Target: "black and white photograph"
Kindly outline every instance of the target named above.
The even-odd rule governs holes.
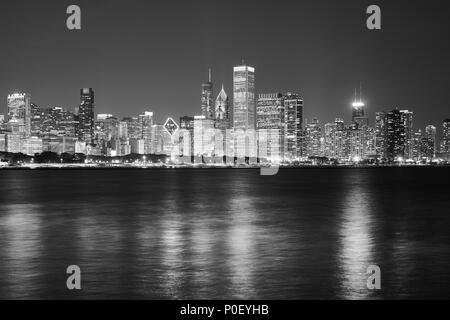
[[[337,300],[450,300],[450,9],[446,1],[390,0],[70,0],[0,0],[0,300],[111,300],[178,301],[166,319],[198,319],[248,316],[257,319],[278,319],[272,301]]]

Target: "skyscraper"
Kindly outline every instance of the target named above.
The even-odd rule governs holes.
[[[40,114],[40,118],[36,115],[33,116],[33,128],[35,123],[39,119],[40,126],[39,127],[39,134],[42,135],[68,136],[72,137],[75,136],[75,129],[74,116],[73,112],[67,110],[61,107],[54,107],[50,108],[41,109]]]
[[[284,108],[284,96],[280,93],[272,93],[270,94],[259,94],[258,97],[256,110],[257,112],[257,129],[283,129],[285,121],[284,120],[285,115]]]
[[[138,143],[140,144],[142,142],[143,144],[143,139],[142,139],[140,122],[138,117],[125,117],[121,120],[127,123],[127,127],[128,137],[131,139],[140,140],[142,141]]]
[[[391,162],[403,159],[405,155],[405,131],[400,110],[396,109],[387,113],[387,120],[386,151],[387,159]]]
[[[309,157],[318,157],[322,156],[321,147],[321,143],[322,133],[320,124],[318,119],[314,118],[310,124],[309,122],[306,126],[307,153],[308,158]]]
[[[390,162],[409,159],[413,159],[413,112],[408,110],[401,110],[395,109],[389,112],[376,112],[375,133],[375,151],[378,158],[384,159]]]
[[[34,136],[39,136],[41,133],[41,123],[42,125],[43,115],[41,109],[37,104],[32,103],[30,104],[31,110],[31,135]]]
[[[415,161],[419,161],[421,159],[422,153],[422,148],[421,150],[422,142],[422,130],[419,129],[418,131],[414,133],[412,138],[411,141],[412,157],[411,159]]]
[[[31,135],[31,108],[30,95],[26,93],[15,93],[8,95],[7,99],[8,117],[8,121],[15,120],[20,128],[20,134],[21,134],[27,137]]]
[[[340,118],[336,118],[335,121],[336,130],[334,136],[334,157],[340,161],[347,161],[349,157],[348,138],[348,136],[344,121],[344,120]]]
[[[154,124],[153,126],[152,124],[151,141],[151,149],[150,151],[146,151],[146,153],[157,154],[163,154],[164,150],[164,143],[165,141],[164,136],[166,132],[163,125],[161,124]]]
[[[235,130],[247,130],[256,128],[255,91],[255,69],[249,66],[241,65],[233,68],[233,125]]]
[[[214,120],[208,119],[204,116],[194,116],[194,156],[203,156],[210,157],[214,155]]]
[[[232,115],[232,111],[229,104],[229,99],[222,84],[222,88],[217,97],[215,103],[215,127],[225,132],[226,129],[230,129],[231,127]]]
[[[450,160],[450,119],[445,119],[443,123],[443,127],[442,148],[443,157],[448,161]]]
[[[386,158],[386,137],[387,133],[386,131],[387,127],[386,123],[387,119],[387,116],[385,112],[376,112],[375,121],[375,150],[377,158],[381,160]]]
[[[285,157],[292,159],[303,156],[301,147],[303,138],[303,100],[298,94],[290,93],[285,93],[283,101],[284,105],[285,141]]]
[[[211,75],[211,69],[209,69],[209,73],[208,80],[207,82],[202,84],[201,87],[201,110],[202,116],[203,116],[207,119],[214,119],[213,93],[213,87]]]
[[[94,92],[92,88],[81,88],[81,102],[78,111],[78,138],[83,141],[89,144],[93,143],[94,137]]]
[[[180,129],[183,130],[183,133],[180,137],[180,143],[183,147],[182,148],[183,152],[182,155],[188,157],[192,156],[194,151],[194,117],[188,116],[182,116],[184,117],[180,117]]]
[[[360,87],[360,92],[359,101],[357,98],[357,93],[355,88],[355,99],[353,103],[352,104],[352,123],[357,125],[358,127],[367,126],[368,126],[368,119],[365,115],[365,105],[362,100],[362,94],[361,89]]]
[[[405,132],[405,152],[404,157],[407,159],[412,159],[413,152],[412,148],[413,130],[413,112],[408,110],[401,110],[402,120]]]
[[[284,155],[284,141],[285,123],[284,119],[285,115],[284,96],[280,93],[273,93],[271,94],[259,94],[258,97],[256,110],[257,114],[258,147],[260,160],[265,159],[278,162],[282,160]]]
[[[142,113],[141,113],[138,118],[139,119],[140,129],[140,139],[144,139],[144,145],[145,153],[148,154],[152,153],[154,149],[155,143],[152,136],[155,132],[159,133],[159,127],[156,129],[153,128],[153,112],[146,111]]]
[[[412,140],[412,117],[413,113],[407,110],[402,110],[394,109],[386,114],[385,133],[385,152],[387,160],[391,162],[394,161],[403,161],[401,160],[412,158],[412,146],[411,148]]]
[[[432,125],[427,125],[425,128],[425,132],[424,136],[422,140],[423,141],[422,146],[423,156],[427,158],[428,160],[432,160],[436,155],[436,145],[437,147],[436,138],[436,127]]]

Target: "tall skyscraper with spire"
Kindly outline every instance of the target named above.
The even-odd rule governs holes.
[[[368,119],[365,115],[365,105],[362,100],[362,88],[360,84],[360,89],[359,100],[357,97],[357,91],[355,88],[355,98],[353,103],[352,104],[352,123],[357,125],[358,127],[367,126],[368,126]]]
[[[201,113],[205,118],[206,119],[214,119],[213,93],[213,86],[212,82],[211,69],[209,69],[208,77],[208,81],[207,82],[202,84],[201,87]]]
[[[255,68],[245,65],[243,65],[234,67],[233,72],[233,125],[235,130],[247,130],[256,128],[256,117],[255,94]]]
[[[215,102],[215,114],[216,128],[223,130],[230,129],[231,127],[231,121],[232,117],[229,103],[229,99],[224,89],[223,84],[221,90],[218,95]]]

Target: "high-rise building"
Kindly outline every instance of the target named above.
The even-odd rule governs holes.
[[[143,140],[142,137],[141,133],[141,129],[139,119],[138,117],[123,117],[122,121],[127,123],[127,127],[128,137],[131,139]]]
[[[35,122],[39,122],[39,126],[36,126],[33,131],[39,132],[38,136],[39,135],[45,135],[66,136],[71,137],[75,136],[75,124],[74,115],[72,112],[61,107],[53,107],[51,108],[40,109],[40,116],[36,115],[37,116],[32,117],[37,119],[32,122],[34,127]]]
[[[211,76],[211,69],[209,69],[209,73],[208,80],[207,82],[202,84],[201,87],[201,112],[203,116],[207,119],[214,119],[214,115],[213,94],[213,86]]]
[[[151,139],[151,148],[150,152],[145,151],[147,152],[145,153],[156,154],[163,154],[164,150],[165,136],[166,130],[165,130],[163,125],[161,124],[155,124],[152,126]]]
[[[8,95],[7,99],[8,117],[8,121],[16,120],[20,127],[20,134],[26,137],[31,136],[31,108],[30,95],[26,93],[15,93]]]
[[[386,114],[386,154],[387,161],[402,161],[411,157],[412,157],[411,139],[412,137],[412,111],[394,109]]]
[[[284,129],[284,119],[285,115],[284,108],[284,96],[280,93],[273,93],[269,94],[259,94],[258,97],[256,110],[257,114],[257,129]]]
[[[139,139],[133,138],[131,139],[130,140],[130,152],[136,154],[145,154],[144,144],[144,140],[143,139]]]
[[[413,112],[408,110],[401,110],[402,120],[405,132],[405,156],[404,154],[405,159],[412,159],[412,149],[413,127]]]
[[[78,130],[77,134],[79,139],[87,144],[92,144],[94,141],[94,92],[92,88],[81,88],[81,102],[78,111]]]
[[[364,126],[368,126],[368,119],[365,115],[365,105],[362,100],[361,92],[361,88],[360,90],[360,94],[359,99],[358,101],[356,91],[355,89],[355,99],[353,103],[352,104],[352,123],[355,124],[360,127]]]
[[[303,99],[298,94],[290,93],[286,93],[283,98],[284,108],[285,140],[285,157],[289,159],[294,159],[303,156],[301,147],[304,138],[303,133]]]
[[[436,145],[437,147],[436,138],[436,127],[432,125],[427,125],[425,128],[425,132],[423,137],[422,140],[422,156],[428,159],[428,160],[432,160],[436,155]]]
[[[334,138],[334,146],[335,158],[339,160],[340,161],[347,161],[349,158],[348,138],[347,129],[345,126],[344,120],[341,118],[336,118],[335,120],[336,130]]]
[[[194,116],[194,156],[201,156],[212,157],[214,154],[214,120],[208,119],[204,116]]]
[[[415,161],[419,161],[421,159],[422,155],[422,148],[421,150],[422,142],[422,130],[419,129],[418,131],[414,133],[412,138],[411,141],[412,156],[411,159]]]
[[[247,130],[256,128],[255,91],[255,68],[248,66],[242,65],[234,67],[233,72],[233,126],[235,130]]]
[[[386,140],[387,130],[386,132],[387,126],[387,114],[384,112],[376,112],[375,121],[375,150],[377,158],[381,160],[386,158]]]
[[[448,162],[450,159],[450,119],[445,119],[443,123],[443,127],[442,146],[442,152],[444,159],[446,159]]]
[[[31,110],[31,135],[33,136],[37,136],[41,135],[42,128],[43,114],[41,108],[37,105],[33,103],[30,104]]]
[[[354,123],[347,128],[348,150],[348,157],[351,161],[358,162],[365,158],[366,154],[365,153],[365,129],[367,126],[360,127],[357,123]]]
[[[389,112],[377,112],[376,115],[375,140],[375,147],[377,156],[390,162],[397,161],[402,161],[408,159],[412,159],[413,155],[413,148],[412,144],[413,136],[413,112],[406,110],[401,110],[395,109]]]
[[[98,115],[96,120],[94,124],[94,134],[95,144],[103,148],[107,148],[106,144],[110,139],[109,130],[108,132],[109,127],[108,122],[111,122],[112,119],[116,120],[116,118],[111,115],[107,114],[109,115]]]
[[[142,139],[146,142],[144,142],[145,153],[148,154],[153,153],[155,145],[154,144],[154,140],[152,134],[158,132],[159,128],[155,128],[155,131],[153,128],[153,112],[146,111],[146,112],[141,113],[139,116],[139,121],[141,130],[140,139]]]
[[[335,122],[333,123],[326,123],[324,126],[324,156],[328,157],[329,158],[336,158],[335,142],[336,134],[336,129],[337,127]]]
[[[194,147],[194,117],[188,116],[183,116],[181,117],[180,118],[180,128],[183,132],[180,136],[180,145],[182,145],[182,155],[188,157],[193,155]]]
[[[280,162],[284,156],[284,141],[285,123],[284,119],[285,115],[284,104],[284,96],[280,93],[273,93],[269,94],[259,94],[258,97],[256,110],[257,116],[258,148],[260,161],[266,159],[275,162]]]
[[[224,132],[231,127],[232,115],[232,111],[229,103],[229,99],[222,84],[222,88],[217,97],[215,103],[215,127],[219,129]]]
[[[402,117],[400,110],[396,109],[387,113],[387,120],[386,127],[387,125],[386,146],[386,154],[388,161],[392,162],[398,160],[403,160],[405,155],[405,129],[403,124]]]
[[[120,121],[118,124],[118,138],[121,140],[126,140],[129,138],[128,135],[128,123],[124,121]]]
[[[307,156],[310,157],[319,157],[323,155],[321,151],[322,150],[321,145],[322,132],[320,124],[318,119],[314,118],[310,124],[309,122],[306,126],[306,130],[307,152]]]

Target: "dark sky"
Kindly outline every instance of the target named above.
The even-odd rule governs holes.
[[[440,127],[442,120],[450,116],[449,100],[450,68],[450,12],[445,1],[417,1],[395,0],[386,1],[344,0],[267,1],[261,0],[150,0],[41,1],[1,0],[0,5],[0,111],[6,112],[6,95],[16,89],[31,93],[32,101],[43,107],[54,106],[74,107],[79,104],[79,88],[92,87],[96,93],[96,113],[112,113],[118,116],[135,115],[145,110],[154,111],[160,123],[168,116],[193,115],[200,112],[200,83],[206,79],[208,67],[212,67],[216,95],[223,81],[227,94],[232,95],[232,67],[243,60],[256,68],[257,93],[284,92],[288,91],[299,92],[305,99],[305,118],[318,117],[322,123],[342,117],[349,122],[354,89],[362,82],[368,113],[373,124],[374,112],[397,107],[412,109],[416,115],[416,128],[431,123]],[[76,3],[82,8],[82,31],[66,30],[66,7]],[[366,30],[366,7],[377,3],[382,9],[382,31]]]

